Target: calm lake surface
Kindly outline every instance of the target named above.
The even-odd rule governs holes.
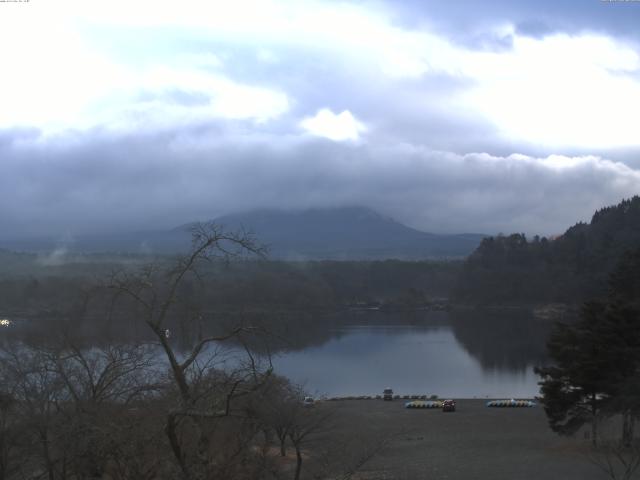
[[[430,312],[422,311],[387,313],[376,311],[343,312],[324,315],[297,313],[272,321],[267,328],[283,341],[269,346],[275,372],[291,379],[316,396],[377,395],[385,388],[392,388],[396,394],[415,394],[459,398],[533,397],[539,393],[538,380],[532,367],[547,363],[545,347],[552,322],[535,318],[530,311],[522,309],[473,309],[448,312]],[[237,347],[232,346],[228,352],[221,346],[220,362],[219,368],[234,368],[239,360]],[[184,338],[186,347],[192,340],[177,327],[172,330],[172,340],[177,343]],[[240,358],[245,352],[239,349]]]
[[[389,387],[399,394],[435,394],[441,397],[467,398],[504,397],[531,397],[538,394],[537,378],[532,368],[545,362],[545,342],[550,325],[533,318],[525,312],[493,312],[453,314],[438,312],[407,316],[367,312],[340,319],[345,325],[334,327],[323,342],[279,353],[273,360],[276,372],[304,385],[306,389],[316,395],[339,396],[380,394],[384,388]]]

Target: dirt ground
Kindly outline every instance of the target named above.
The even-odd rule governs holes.
[[[315,407],[334,411],[334,420],[343,434],[354,437],[364,443],[380,438],[391,438],[388,445],[363,466],[358,477],[362,479],[453,480],[458,479],[531,480],[584,480],[608,478],[589,459],[589,442],[582,432],[574,438],[559,437],[549,429],[543,409],[539,406],[532,408],[487,408],[484,400],[457,400],[457,412],[445,413],[437,409],[405,409],[403,400],[388,402],[377,400],[346,400],[320,403]]]

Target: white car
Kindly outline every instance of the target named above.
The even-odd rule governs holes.
[[[309,396],[305,396],[303,402],[303,406],[308,407],[310,407],[314,406],[315,402],[315,400],[311,397]]]

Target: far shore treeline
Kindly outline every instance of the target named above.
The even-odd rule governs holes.
[[[333,261],[291,262],[260,260],[211,263],[204,281],[190,281],[183,287],[205,304],[205,308],[222,312],[236,310],[240,307],[246,310],[333,310],[347,307],[354,308],[386,307],[390,309],[415,307],[422,308],[449,296],[455,285],[462,265],[462,261]],[[171,257],[149,258],[136,256],[124,257],[101,255],[76,256],[73,261],[52,265],[42,264],[36,255],[0,251],[0,304],[4,309],[35,313],[41,310],[61,310],[78,299],[83,292],[115,270],[136,268],[148,261],[169,262]]]
[[[590,223],[578,223],[554,240],[536,236],[528,238],[523,234],[500,235],[483,239],[477,249],[465,260],[435,260],[413,261],[390,260],[370,261],[316,261],[292,262],[264,259],[214,263],[205,283],[186,284],[192,295],[221,312],[242,309],[254,311],[293,310],[332,310],[344,308],[380,308],[389,310],[438,307],[444,305],[538,305],[552,303],[576,304],[606,294],[608,275],[624,253],[640,244],[640,196],[596,211]],[[78,254],[56,257],[0,250],[0,306],[4,312],[19,312],[30,315],[43,311],[62,311],[78,300],[87,289],[114,270],[133,268],[150,261],[171,262],[171,256],[156,257],[130,254]]]

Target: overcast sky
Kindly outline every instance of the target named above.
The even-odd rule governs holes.
[[[455,232],[556,234],[579,220],[588,220],[594,210],[640,192],[640,1],[563,0],[351,1],[146,1],[31,0],[27,2],[0,2],[0,236],[39,235],[63,236],[102,231],[163,228],[256,208],[295,208],[364,205],[428,232]]]

